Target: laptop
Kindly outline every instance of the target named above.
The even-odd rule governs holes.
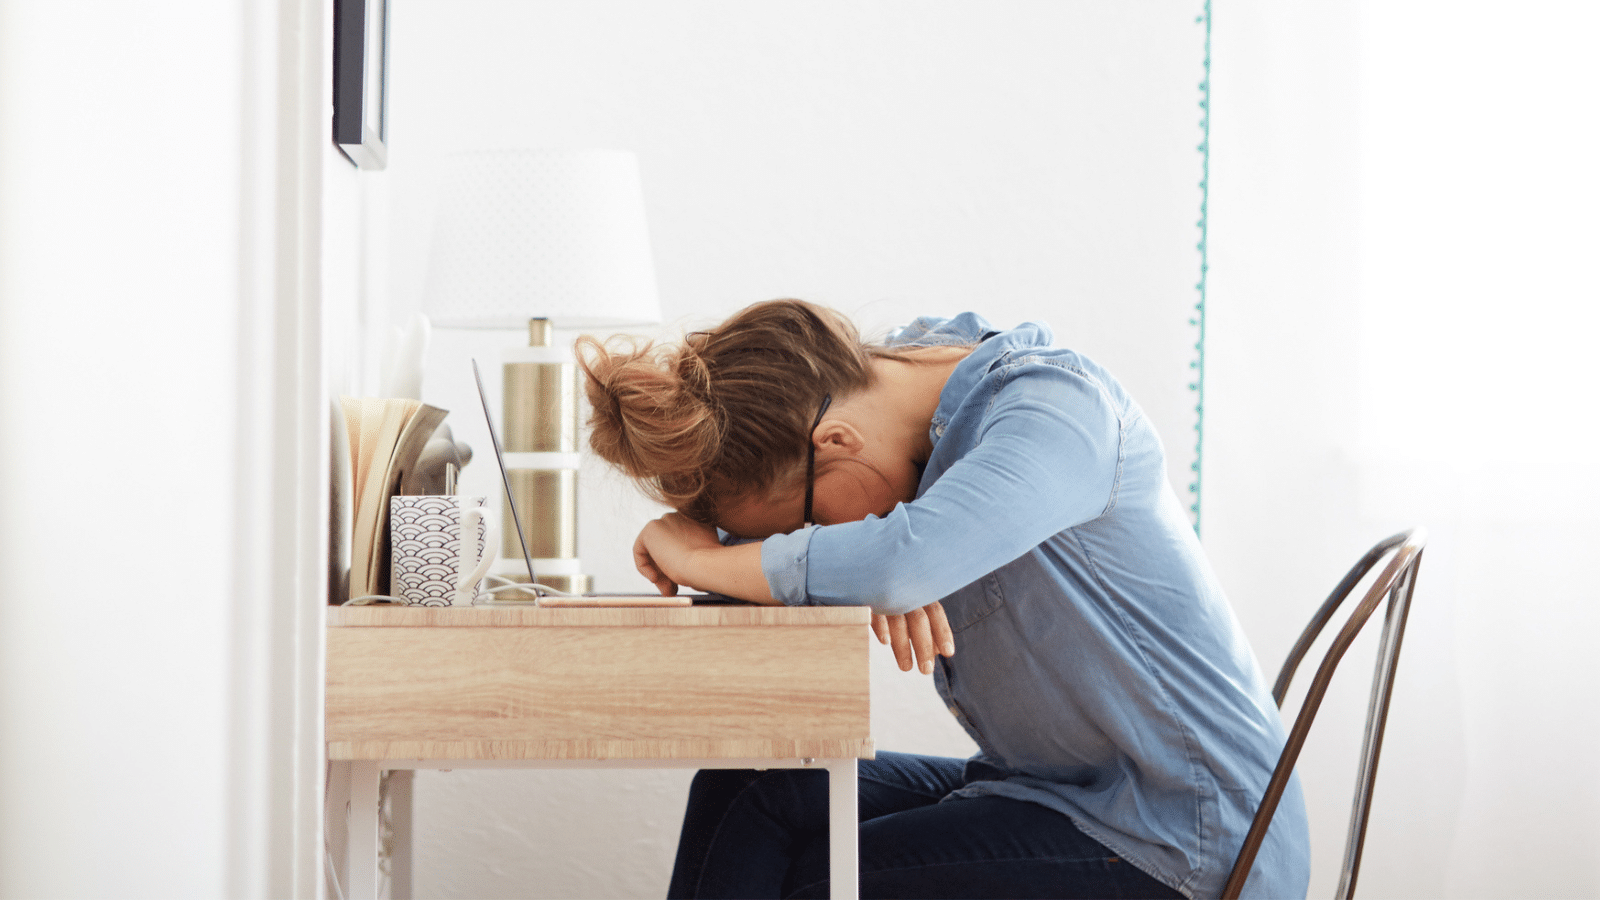
[[[639,607],[688,606],[694,604],[738,602],[715,594],[663,596],[655,593],[572,594],[558,591],[540,585],[513,497],[509,475],[504,462],[501,442],[495,426],[477,360],[473,358],[472,365],[476,384],[508,505],[511,510],[512,520],[527,569],[530,584],[523,588],[535,594],[535,600],[490,601],[493,605],[512,606],[567,607]]]

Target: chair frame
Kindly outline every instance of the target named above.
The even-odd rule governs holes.
[[[1295,671],[1319,635],[1355,587],[1382,558],[1390,559],[1332,641],[1309,687],[1222,895],[1227,900],[1239,897],[1338,663],[1385,596],[1388,600],[1368,710],[1363,745],[1337,898],[1344,900],[1353,894],[1364,842],[1378,762],[1399,653],[1427,534],[1424,528],[1413,528],[1380,541],[1351,569],[1319,609],[1288,655],[1273,689],[1273,697],[1280,709]]]

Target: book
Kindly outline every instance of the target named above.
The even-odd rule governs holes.
[[[446,416],[448,412],[413,399],[341,398],[351,469],[351,497],[350,565],[347,597],[389,594],[389,568],[388,509],[391,496],[416,492],[420,476],[418,463],[427,444]]]

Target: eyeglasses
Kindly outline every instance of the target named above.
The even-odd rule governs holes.
[[[814,525],[813,510],[814,477],[815,463],[815,446],[813,435],[831,404],[831,395],[825,394],[815,419],[807,434],[807,461],[806,482],[804,498],[804,513],[803,526]]]

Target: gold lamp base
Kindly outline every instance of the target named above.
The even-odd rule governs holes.
[[[512,499],[507,501],[504,521],[512,522],[512,500],[540,583],[567,593],[590,593],[593,578],[579,571],[577,532],[580,394],[575,362],[570,349],[554,347],[554,329],[548,319],[530,319],[528,348],[509,354],[503,368],[504,455]],[[525,584],[528,578],[521,544],[514,528],[506,528],[503,537],[499,575]],[[497,599],[534,599],[532,591],[501,591]]]

